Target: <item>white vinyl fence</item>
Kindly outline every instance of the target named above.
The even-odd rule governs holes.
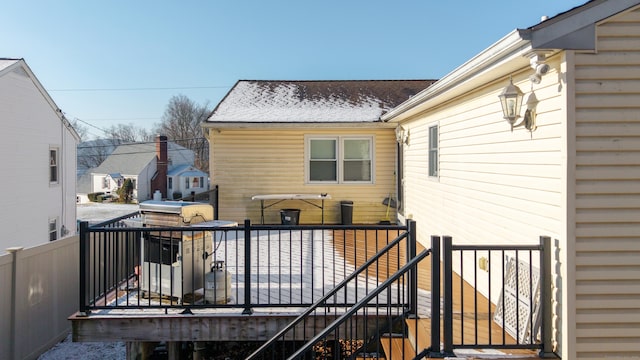
[[[65,337],[70,331],[71,323],[66,319],[78,310],[79,237],[77,235],[34,247],[12,251],[0,257],[0,359],[35,359]]]

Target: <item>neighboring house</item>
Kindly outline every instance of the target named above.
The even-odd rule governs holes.
[[[76,184],[76,146],[80,138],[74,129],[23,59],[5,59],[0,59],[0,116],[3,126],[0,144],[0,154],[3,172],[1,183],[4,190],[3,199],[3,210],[0,222],[4,230],[0,242],[0,253],[4,253],[8,247],[30,247],[67,236],[76,234],[75,190]]]
[[[325,202],[325,223],[340,223],[340,200],[353,201],[353,223],[376,223],[386,218],[389,210],[382,202],[396,191],[396,143],[393,125],[380,121],[380,116],[434,82],[429,80],[307,81],[260,81],[242,80],[237,82],[204,123],[203,128],[210,144],[211,183],[219,186],[219,209],[226,219],[241,221],[248,218],[256,222],[260,221],[260,201],[252,201],[252,196],[262,194],[329,194],[332,199]],[[265,211],[265,223],[280,223],[279,208],[301,208],[300,223],[321,223],[321,211],[311,205],[298,201],[287,201]]]
[[[208,174],[190,165],[180,165],[172,168],[168,171],[167,180],[167,184],[168,194],[170,197],[177,198],[185,197],[192,193],[201,193],[209,189]]]
[[[640,218],[640,1],[594,0],[526,29],[515,30],[431,86],[382,117],[385,122],[396,124],[411,136],[402,147],[401,179],[404,209],[399,217],[417,219],[420,240],[426,243],[431,234],[449,234],[457,244],[536,244],[541,235],[553,238],[554,284],[552,289],[555,347],[563,359],[596,358],[640,358],[640,346]],[[526,118],[535,122],[513,128],[503,117],[499,96],[511,81],[523,92],[523,105],[515,125]]]
[[[193,151],[171,142],[167,142],[165,137],[159,136],[155,142],[121,144],[97,167],[87,171],[79,182],[83,184],[78,193],[79,198],[83,198],[86,193],[102,192],[106,194],[115,194],[116,190],[124,183],[125,179],[131,179],[134,185],[133,198],[138,201],[150,200],[156,190],[160,191],[163,198],[171,197],[174,192],[173,186],[169,189],[169,184],[179,183],[184,184],[188,181],[190,186],[189,191],[203,192],[207,188],[200,186],[201,177],[206,177],[204,173],[193,168],[195,156]],[[187,166],[193,170],[174,174],[175,169],[182,169]],[[197,176],[197,180],[192,179]],[[194,188],[195,184],[199,185]]]

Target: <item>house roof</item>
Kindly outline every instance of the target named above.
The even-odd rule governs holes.
[[[76,131],[64,115],[62,111],[53,100],[26,63],[24,59],[4,58],[0,58],[0,76],[4,76],[4,75],[14,71],[17,71],[29,77],[33,83],[48,103],[49,105],[68,131],[69,131],[76,141],[80,141],[80,137]]]
[[[380,116],[432,84],[436,80],[348,80],[326,81],[285,81],[239,80],[213,111],[205,123],[277,123],[355,123],[380,121]]]
[[[142,143],[137,143],[121,144],[106,158],[104,162],[97,167],[91,170],[91,173],[104,174],[119,173],[129,175],[135,175],[140,174],[143,169],[152,161],[156,159],[156,146],[154,142],[146,142]],[[184,160],[181,153],[186,152],[192,152],[192,151],[173,142],[167,142],[167,148],[168,154],[174,163],[183,164]]]

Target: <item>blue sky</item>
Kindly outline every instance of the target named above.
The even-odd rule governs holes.
[[[526,28],[539,22],[542,15],[552,16],[582,4],[587,0],[539,0],[528,2],[508,0],[447,0],[401,0],[397,1],[361,0],[285,1],[213,0],[155,1],[147,0],[73,1],[26,0],[5,2],[0,13],[0,57],[24,58],[58,105],[70,119],[76,118],[91,124],[89,137],[102,136],[98,129],[121,123],[148,128],[159,121],[171,96],[183,94],[199,104],[216,105],[237,80],[438,79],[517,28]]]

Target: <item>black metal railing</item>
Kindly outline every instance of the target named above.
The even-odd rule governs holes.
[[[81,222],[80,312],[87,312],[101,309],[170,308],[241,308],[247,314],[257,307],[309,307],[347,277],[372,254],[406,231],[408,227],[393,225],[295,225],[254,225],[247,221],[237,226],[225,227],[143,227],[137,213],[109,222],[91,226]],[[390,252],[384,269],[380,265],[361,274],[348,290],[337,293],[326,302],[336,307],[353,305],[379,284],[381,273],[393,273],[405,259],[405,253],[397,249]]]
[[[417,263],[430,254],[428,249],[416,256],[416,231],[415,222],[407,221],[408,231],[401,234],[369,258],[355,271],[317,301],[250,355],[247,359],[293,358],[311,357],[317,359],[353,358],[354,356],[366,354],[368,358],[381,358],[380,334],[405,333],[405,320],[410,316],[416,318],[418,305],[417,272]],[[389,263],[390,253],[406,251],[406,260],[398,270],[388,276],[382,284],[367,290],[364,297],[351,307],[342,309],[335,309],[328,306],[332,297],[341,292],[346,293],[350,284],[367,272],[381,268],[381,262]],[[320,327],[315,326],[318,315],[324,321]]]
[[[439,285],[442,280],[443,298],[442,321],[442,347],[436,347],[430,350],[431,355],[442,355],[453,354],[454,349],[477,348],[506,349],[522,349],[539,350],[541,354],[551,354],[551,346],[549,324],[542,324],[549,319],[548,312],[550,307],[545,300],[548,296],[545,291],[551,288],[548,272],[550,271],[550,239],[542,236],[538,245],[453,245],[451,237],[444,236],[440,246],[440,237],[432,237],[433,262],[432,267],[432,296],[439,296]],[[432,318],[431,344],[440,344],[440,302],[433,301],[431,310]],[[442,264],[438,261],[442,251]],[[442,279],[440,279],[440,266],[442,266]],[[486,289],[480,294],[480,289]]]

